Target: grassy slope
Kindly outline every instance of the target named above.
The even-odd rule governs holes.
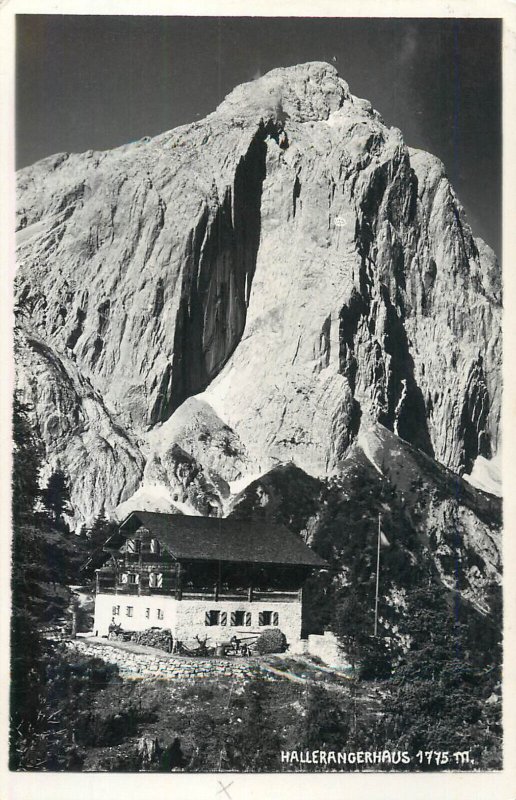
[[[122,713],[130,707],[138,708],[143,723],[129,736],[122,736],[109,747],[94,747],[87,750],[83,769],[89,771],[133,768],[138,759],[136,752],[140,737],[157,740],[164,749],[178,739],[183,760],[175,766],[189,771],[248,770],[241,750],[247,742],[258,748],[260,743],[251,744],[254,735],[249,717],[249,693],[258,690],[260,697],[263,728],[274,745],[265,756],[257,771],[282,771],[280,751],[298,749],[303,745],[311,688],[285,680],[245,682],[220,679],[193,683],[165,681],[126,682],[108,686],[96,695],[90,711],[101,716],[107,711]],[[322,691],[327,693],[331,705],[346,708],[353,702],[362,723],[371,719],[378,704],[376,689],[362,686],[353,701],[351,686],[330,678]],[[309,674],[311,669],[304,663],[296,666]]]

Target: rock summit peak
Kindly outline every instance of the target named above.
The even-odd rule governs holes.
[[[325,62],[309,62],[302,64],[274,69],[257,79],[237,86],[218,107],[217,112],[228,113],[233,116],[240,113],[246,116],[256,112],[274,115],[279,109],[290,118],[299,121],[326,120],[332,112],[337,111],[347,101],[353,101],[348,84],[340,77],[335,67]]]

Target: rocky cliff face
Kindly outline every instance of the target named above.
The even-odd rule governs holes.
[[[158,491],[203,512],[221,513],[237,483],[290,460],[317,479],[339,471],[356,438],[376,422],[458,473],[470,473],[477,458],[491,459],[498,448],[501,382],[501,278],[494,253],[473,236],[441,163],[431,155],[407,148],[398,129],[387,128],[368,102],[354,97],[333,67],[321,62],[273,71],[257,81],[237,87],[207,119],[105,153],[59,154],[18,172],[18,232],[19,384],[32,399],[51,465],[58,461],[70,475],[77,522],[88,522],[104,505],[108,512],[135,492]]]
[[[292,464],[278,466],[253,481],[234,498],[230,515],[245,518],[256,517],[283,524],[298,533],[338,570],[337,584],[344,579],[353,561],[349,554],[369,553],[369,562],[364,577],[374,582],[378,516],[386,539],[382,560],[400,565],[405,559],[406,569],[398,571],[392,587],[393,591],[402,591],[410,584],[417,565],[426,564],[427,575],[433,572],[444,586],[481,612],[487,611],[490,588],[499,582],[501,571],[501,502],[498,498],[477,489],[379,424],[374,424],[367,429],[363,429],[349,450],[337,475],[325,482],[313,478]],[[384,582],[382,589],[384,598],[388,589]]]

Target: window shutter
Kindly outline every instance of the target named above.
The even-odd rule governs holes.
[[[150,574],[149,572],[149,586],[150,588],[154,588],[156,585],[156,574],[151,572]]]
[[[127,540],[126,547],[126,552],[130,553],[134,553],[135,551],[135,545],[134,540]]]
[[[160,572],[156,577],[156,587],[158,588],[162,588],[163,584],[163,576]]]
[[[211,616],[210,611],[206,611],[205,614],[205,625],[207,625],[207,626],[211,625]]]
[[[221,626],[225,626],[227,623],[227,612],[221,612],[220,615],[220,624]]]
[[[124,584],[128,583],[128,577],[127,573],[122,573],[121,576],[121,583]]]
[[[263,612],[259,612],[258,619],[259,625],[261,626],[265,625],[264,624]]]
[[[154,554],[159,554],[159,543],[157,539],[153,538],[150,543],[150,552]]]
[[[245,626],[251,626],[251,611],[250,613],[249,611],[245,613]]]
[[[140,580],[140,575],[137,573],[135,576],[135,583],[138,584],[139,584]]]
[[[236,624],[236,613],[237,612],[233,611],[230,616],[230,624],[231,626],[235,626]]]
[[[272,617],[272,623],[274,626],[278,626],[279,624],[279,616],[278,612],[273,612]]]

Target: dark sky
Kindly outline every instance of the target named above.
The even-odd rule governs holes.
[[[369,99],[388,124],[401,128],[407,144],[428,150],[441,158],[466,210],[475,234],[481,236],[501,255],[501,25],[498,20],[261,18],[18,15],[17,20],[17,63],[16,84],[17,166],[24,166],[54,152],[106,149],[198,119],[211,111],[236,84],[253,79],[273,68],[316,60],[333,62],[354,94]]]

